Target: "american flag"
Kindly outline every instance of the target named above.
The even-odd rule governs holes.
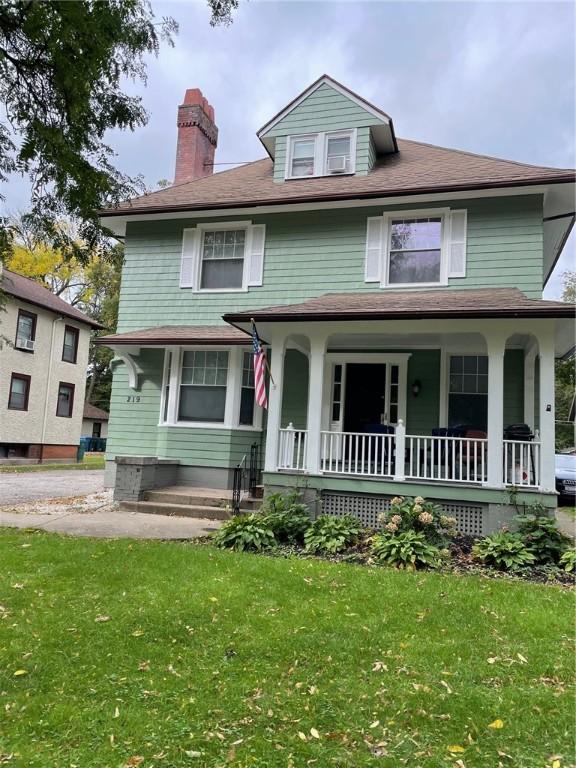
[[[256,401],[259,406],[266,409],[268,405],[267,399],[265,379],[266,354],[263,348],[259,337],[257,331],[255,323],[253,321],[252,326],[253,358],[254,370],[254,381],[255,385]]]

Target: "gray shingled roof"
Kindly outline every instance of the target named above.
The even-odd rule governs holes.
[[[98,337],[95,342],[106,346],[117,345],[154,346],[158,345],[163,346],[171,344],[222,345],[250,344],[250,337],[245,333],[228,325],[214,326],[189,326],[175,325],[152,327],[118,334]]]
[[[118,207],[101,212],[103,216],[121,215],[160,211],[197,210],[231,207],[345,199],[356,199],[442,192],[576,181],[576,174],[573,170],[542,167],[406,140],[398,140],[399,152],[382,156],[368,176],[335,176],[289,180],[279,183],[273,180],[273,162],[267,158],[203,178],[173,186],[121,203]]]
[[[249,322],[251,318],[264,321],[290,321],[372,319],[402,319],[496,317],[576,317],[576,305],[555,301],[530,299],[517,288],[495,288],[491,289],[481,289],[406,291],[392,291],[327,294],[297,304],[283,305],[225,314],[224,319],[228,322]]]
[[[94,328],[103,328],[101,325],[63,300],[35,281],[4,268],[0,280],[0,287],[5,293],[23,301],[46,309],[60,315],[71,318]]]

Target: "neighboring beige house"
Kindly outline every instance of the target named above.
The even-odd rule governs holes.
[[[7,299],[4,308],[0,312],[0,463],[14,462],[31,463],[46,461],[67,461],[75,459],[81,431],[91,329],[100,327],[97,323],[34,281],[4,269],[0,276],[0,285]]]
[[[81,432],[81,437],[106,438],[108,433],[108,425],[109,415],[106,411],[86,402],[84,406],[83,418]]]

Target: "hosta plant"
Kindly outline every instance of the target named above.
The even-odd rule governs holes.
[[[560,567],[565,571],[569,573],[574,573],[576,570],[576,548],[572,548],[564,551],[560,558],[559,563]]]
[[[422,533],[426,540],[434,544],[442,545],[449,538],[456,534],[456,520],[452,517],[445,515],[441,507],[420,497],[413,498],[395,497],[391,500],[390,509],[380,515],[379,520],[385,533],[395,535],[410,531]]]
[[[305,548],[308,552],[317,553],[338,553],[355,543],[362,529],[361,525],[355,517],[347,515],[342,517],[328,516],[319,516],[306,531],[304,535]]]
[[[441,557],[439,548],[427,540],[424,533],[410,530],[400,533],[391,533],[386,532],[375,535],[372,540],[372,555],[379,562],[388,564],[398,568],[414,570],[418,568],[427,567],[435,568],[439,565]]]
[[[545,514],[525,514],[519,515],[515,518],[518,525],[518,531],[528,549],[534,556],[536,563],[544,565],[551,564],[557,564],[570,543],[570,539],[559,530],[555,519]]]
[[[273,532],[261,514],[254,514],[239,515],[227,520],[214,535],[214,542],[218,547],[240,551],[260,551],[274,546],[276,542]]]
[[[491,534],[478,542],[472,549],[474,557],[486,564],[502,570],[514,570],[534,564],[535,556],[526,546],[520,534],[503,531]]]
[[[307,506],[299,502],[299,494],[295,492],[288,494],[272,494],[266,498],[261,509],[266,525],[272,530],[277,541],[283,543],[303,543],[305,531],[310,527],[311,522]]]

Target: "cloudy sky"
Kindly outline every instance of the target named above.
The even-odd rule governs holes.
[[[173,177],[176,133],[176,109],[188,87],[199,87],[215,108],[220,140],[215,161],[226,164],[262,158],[263,150],[255,135],[257,129],[321,74],[328,73],[392,115],[398,136],[546,166],[575,168],[575,14],[572,2],[336,2],[242,0],[231,27],[213,29],[209,24],[209,11],[205,2],[153,3],[156,16],[174,16],[181,28],[174,48],[163,47],[158,58],[149,61],[147,86],[136,86],[151,117],[148,126],[134,134],[114,134],[111,141],[118,153],[118,166],[129,175],[143,174],[149,188],[155,188],[158,180]],[[573,234],[545,294],[557,297],[561,291],[561,273],[574,266],[576,239]],[[26,185],[13,182],[5,193],[7,211],[26,208]]]

